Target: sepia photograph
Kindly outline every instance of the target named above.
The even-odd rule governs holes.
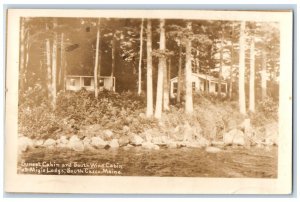
[[[292,162],[284,158],[291,157],[290,147],[292,136],[291,128],[284,121],[291,120],[291,95],[292,81],[288,79],[292,70],[290,53],[292,52],[290,26],[283,31],[283,23],[292,24],[291,11],[270,12],[257,12],[235,11],[209,11],[217,14],[212,17],[203,11],[194,11],[187,15],[182,11],[133,12],[128,11],[122,16],[113,12],[90,12],[73,11],[71,16],[63,10],[48,11],[41,15],[32,11],[8,10],[8,22],[13,19],[18,32],[11,33],[8,27],[8,56],[13,55],[12,66],[7,65],[7,110],[12,110],[5,119],[13,126],[8,126],[6,148],[6,159],[12,167],[6,166],[6,172],[12,172],[23,179],[37,179],[45,177],[59,184],[59,179],[78,177],[85,178],[89,176],[98,179],[130,179],[134,177],[159,180],[164,179],[208,180],[212,178],[216,180],[269,180],[270,184],[278,179],[281,171],[280,165],[288,169]],[[288,139],[281,142],[283,131],[287,132],[283,135]],[[17,182],[9,180],[10,188]],[[202,191],[194,187],[193,193]],[[280,164],[280,160],[287,160],[286,163]],[[287,183],[291,174],[286,174]],[[260,18],[261,13],[267,18]],[[281,16],[288,16],[281,21]],[[284,55],[281,50],[288,50]],[[265,186],[268,192],[272,189]],[[66,192],[72,192],[66,187]],[[286,112],[285,116],[279,112]]]

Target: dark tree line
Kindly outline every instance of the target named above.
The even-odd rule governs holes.
[[[238,99],[240,112],[246,114],[248,105],[249,111],[255,111],[255,101],[257,97],[257,88],[260,89],[260,99],[264,99],[267,95],[268,86],[266,82],[277,82],[279,73],[279,36],[278,23],[263,23],[226,21],[188,20],[148,19],[60,18],[22,18],[20,26],[20,72],[19,85],[21,94],[38,83],[46,90],[48,99],[54,109],[56,105],[56,96],[58,92],[65,89],[66,75],[87,75],[94,76],[95,98],[99,95],[98,86],[98,77],[102,75],[116,77],[116,91],[136,91],[139,96],[146,92],[147,100],[146,116],[160,118],[163,111],[169,110],[170,94],[170,79],[178,75],[177,102],[184,102],[185,111],[189,114],[193,112],[193,98],[192,73],[202,73],[216,77],[219,81],[228,80],[228,99]],[[217,96],[221,96],[221,88],[219,87]],[[234,92],[237,96],[233,96]]]

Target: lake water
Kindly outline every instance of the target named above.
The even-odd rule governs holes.
[[[27,166],[27,163],[39,163],[40,166],[48,169],[50,164],[50,168],[55,168],[55,166],[51,167],[51,163],[61,166],[63,165],[70,165],[69,169],[62,170],[63,172],[59,174],[68,175],[109,175],[132,176],[163,176],[198,177],[232,177],[241,178],[245,177],[258,178],[277,178],[277,146],[266,148],[251,148],[229,147],[223,148],[221,152],[217,153],[207,153],[205,149],[193,148],[184,148],[174,149],[162,148],[159,150],[147,150],[140,147],[135,147],[127,149],[122,148],[116,149],[103,149],[90,151],[78,152],[66,149],[49,149],[41,148],[33,149],[23,153],[19,158],[18,173],[26,173],[23,168]],[[93,164],[98,165],[98,169],[92,169],[88,172],[79,172],[79,169],[86,168]],[[49,169],[45,174],[58,174],[54,169]],[[34,165],[37,169],[39,165]]]

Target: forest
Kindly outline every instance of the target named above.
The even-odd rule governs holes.
[[[19,124],[20,150],[24,152],[31,148],[42,147],[50,148],[54,147],[69,148],[79,152],[88,149],[140,146],[150,149],[191,147],[192,148],[205,148],[209,152],[218,152],[228,145],[267,147],[277,144],[278,127],[279,67],[279,23],[242,21],[208,20],[141,19],[103,18],[34,18],[21,18],[20,25],[19,100]],[[77,78],[84,83],[79,90],[73,90],[68,86],[77,84]],[[106,81],[110,87],[105,89]]]

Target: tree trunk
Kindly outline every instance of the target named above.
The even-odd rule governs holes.
[[[163,97],[164,98],[163,105],[163,109],[166,111],[170,110],[169,109],[169,100],[170,90],[169,86],[170,76],[171,60],[169,57],[168,62],[166,60],[166,65],[164,69],[164,82],[163,86],[164,84]]]
[[[141,82],[142,72],[142,67],[141,69],[142,61],[143,45],[143,24],[144,20],[143,17],[141,23],[140,38],[140,48],[139,59],[138,74],[138,95],[141,95],[141,84],[142,80]]]
[[[46,38],[46,58],[47,74],[47,82],[48,94],[48,98],[51,103],[52,97],[52,78],[51,61],[51,48],[50,39],[48,38]],[[47,24],[46,26],[46,32],[50,31],[49,30],[49,28]]]
[[[20,61],[20,66],[19,83],[19,87],[21,91],[23,91],[25,86],[24,87],[25,75],[25,20],[24,18],[20,18],[20,53],[19,51],[20,57],[19,55]]]
[[[181,98],[181,94],[182,78],[182,46],[180,41],[179,44],[179,59],[178,74],[177,92],[177,102],[180,103]]]
[[[191,58],[192,60],[191,54],[191,50],[192,44],[191,46],[191,41],[187,36],[186,41],[186,55],[185,74],[185,87],[186,91],[185,100],[185,111],[187,114],[191,114],[193,111],[193,100],[192,95],[193,97],[192,86],[192,75]],[[187,24],[187,28],[191,33],[192,29],[192,24],[193,23],[189,22]]]
[[[231,43],[230,58],[231,56],[230,63],[230,74],[229,89],[229,99],[232,100],[232,87],[233,77],[232,79],[233,75],[233,62],[234,56],[233,58],[234,50],[233,35],[234,28],[232,26],[232,37],[231,37],[232,39]]]
[[[96,45],[95,57],[94,72],[94,88],[95,98],[98,98],[98,65],[99,59],[98,61],[99,53],[99,49],[100,33],[100,18],[98,21],[97,28]]]
[[[153,115],[153,93],[152,74],[152,34],[151,21],[149,18],[147,21],[147,105],[146,116],[148,117],[152,117]]]
[[[112,66],[111,73],[111,77],[114,77],[115,69],[115,44],[116,38],[115,40],[115,35],[114,33],[111,44],[112,46]]]
[[[218,96],[220,99],[221,95],[221,82],[222,76],[223,60],[223,50],[224,34],[224,28],[222,25],[222,30],[221,43],[220,58],[220,66],[219,71],[218,86]]]
[[[254,37],[252,37],[250,47],[250,71],[249,94],[250,92],[249,101],[249,109],[251,112],[255,112],[255,44]]]
[[[162,60],[163,68],[163,109],[164,111],[168,111],[169,109],[169,87],[168,89],[169,84],[168,77],[168,73],[167,60],[165,55],[161,58],[160,59]],[[165,53],[166,49],[165,29],[165,20],[162,20],[163,24],[161,27],[161,47],[162,52]]]
[[[266,98],[267,96],[267,75],[266,68],[267,64],[265,48],[264,50],[263,48],[262,53],[262,63],[261,80],[261,88],[262,100]]]
[[[196,56],[195,60],[196,66],[196,73],[198,73],[199,75],[200,71],[200,61],[199,60],[200,52],[197,48],[196,52]]]
[[[53,39],[52,62],[52,101],[51,103],[54,110],[56,106],[56,102],[57,84],[57,51],[57,34],[55,30],[56,26],[57,28],[57,23],[55,19],[53,23],[54,35]]]
[[[157,89],[156,103],[155,112],[155,118],[159,119],[161,118],[162,110],[163,93],[164,71],[165,67],[166,69],[166,60],[164,56],[160,56],[159,60],[158,69]],[[165,50],[165,38],[164,27],[165,23],[164,19],[160,19],[160,46],[159,48],[161,52],[164,52]]]
[[[60,48],[60,61],[59,76],[59,87],[60,89],[64,89],[64,74],[63,76],[64,70],[63,70],[64,68],[64,54],[63,56],[64,52],[64,33],[61,33]]]
[[[245,114],[246,114],[245,97],[245,81],[244,83],[245,77],[244,79],[245,75],[245,21],[242,21],[240,27],[240,35],[239,44],[240,48],[239,53],[239,103],[240,113]]]

